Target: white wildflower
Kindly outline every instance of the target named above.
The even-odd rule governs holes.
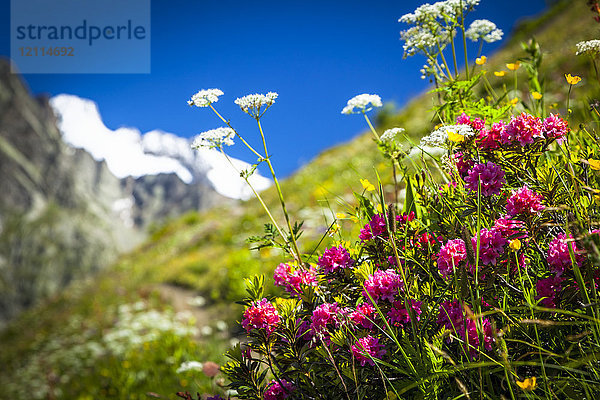
[[[392,129],[387,129],[381,136],[380,138],[382,142],[389,143],[397,142],[398,140],[398,135],[406,131],[405,130],[404,128],[390,128]]]
[[[193,141],[191,146],[193,149],[197,149],[201,147],[216,148],[220,148],[225,145],[230,146],[234,144],[233,139],[235,135],[235,131],[233,129],[226,127],[221,127],[219,128],[213,129],[202,133],[196,137]]]
[[[592,56],[599,54],[600,54],[600,40],[590,40],[588,41],[583,41],[576,44],[577,50],[576,55],[584,54],[588,54]]]
[[[465,33],[466,37],[475,42],[479,41],[481,39],[489,43],[495,42],[501,40],[503,35],[503,31],[497,28],[496,24],[488,20],[484,19],[480,19],[473,21]]]
[[[348,100],[347,105],[343,109],[341,113],[344,114],[349,114],[361,112],[367,112],[371,110],[375,107],[382,107],[382,102],[380,96],[372,94],[360,94]]]
[[[203,365],[201,362],[195,361],[186,361],[185,363],[184,361],[176,371],[176,373],[180,373],[188,371],[202,371]]]
[[[429,135],[422,138],[420,142],[421,146],[440,147],[446,147],[449,132],[466,137],[474,135],[475,133],[471,127],[471,126],[464,124],[459,124],[455,125],[446,125],[441,127]]]
[[[206,305],[206,299],[202,296],[196,296],[196,297],[189,299],[187,302],[188,305],[198,307],[204,307],[202,306]]]
[[[265,95],[261,94],[253,94],[247,95],[241,98],[238,98],[233,102],[241,108],[241,110],[247,113],[255,118],[259,118],[262,114],[261,113],[261,108],[264,107],[263,112],[267,110],[275,101],[278,96],[278,94],[274,92],[269,92]]]
[[[218,97],[224,94],[220,89],[204,89],[206,90],[201,90],[192,96],[188,103],[190,106],[194,105],[198,107],[208,107],[209,105],[218,101]]]

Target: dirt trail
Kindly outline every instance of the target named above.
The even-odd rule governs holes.
[[[197,292],[189,289],[182,288],[178,286],[166,284],[160,284],[157,288],[160,293],[162,298],[172,306],[175,312],[180,312],[184,311],[189,312],[193,315],[196,321],[196,325],[199,330],[208,325],[213,325],[215,316],[202,307],[191,305],[190,302],[198,296]]]

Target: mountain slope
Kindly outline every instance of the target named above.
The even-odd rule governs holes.
[[[267,219],[256,201],[248,201],[241,207],[219,207],[200,213],[190,213],[154,232],[149,241],[135,251],[121,258],[114,268],[99,275],[94,281],[78,291],[69,291],[45,306],[32,310],[12,325],[0,338],[0,361],[20,372],[46,353],[37,351],[47,342],[35,334],[42,331],[57,336],[65,334],[61,327],[73,317],[66,314],[70,308],[87,324],[99,325],[109,331],[115,321],[106,321],[97,315],[123,303],[160,296],[160,285],[168,284],[188,287],[207,298],[210,309],[218,308],[221,315],[228,313],[230,321],[237,318],[235,312],[240,310],[228,305],[243,296],[243,278],[260,272],[270,277],[275,266],[286,259],[274,251],[249,251],[245,238],[260,231]],[[376,181],[375,170],[379,173],[387,188],[390,181],[388,163],[379,153],[368,134],[364,134],[347,143],[326,151],[282,183],[291,214],[305,220],[306,232],[302,239],[304,251],[312,253],[332,219],[332,213],[343,212],[354,204],[353,191],[361,192],[360,177]],[[564,102],[568,89],[562,73],[580,74],[585,78],[593,76],[585,59],[573,56],[575,42],[594,38],[599,26],[592,20],[583,1],[575,3],[568,1],[559,4],[545,17],[523,26],[518,36],[525,39],[535,35],[545,53],[548,75],[544,96],[564,114]],[[414,141],[434,128],[430,113],[425,112],[431,107],[431,95],[423,95],[406,106],[400,113],[381,115],[379,130],[395,125],[404,127]],[[165,386],[150,380],[138,379],[140,388],[132,395],[142,397],[143,390],[153,390],[166,397],[183,387],[173,365],[172,373],[164,375]],[[600,95],[582,84],[573,89],[571,99],[572,125],[577,123],[577,116],[587,111],[587,98]],[[503,65],[523,56],[518,42],[512,41],[486,64],[489,71],[504,69]],[[101,371],[87,366],[83,372],[68,371],[76,377],[84,376],[90,386],[101,380]],[[263,193],[266,202],[277,210],[277,194],[271,189]],[[502,78],[489,77],[493,86],[512,85],[512,77]],[[22,382],[16,373],[0,377],[0,382]],[[162,367],[159,360],[155,365],[138,366],[138,372]],[[110,376],[121,376],[125,368],[116,368]],[[196,374],[201,388],[206,382],[201,374]],[[125,387],[116,394],[125,398],[128,394]],[[348,221],[344,221],[345,227],[361,228]],[[519,82],[526,82],[522,69],[519,73]],[[75,397],[81,393],[74,389],[70,396]],[[116,357],[121,363],[130,359]],[[276,212],[276,218],[282,221],[282,215]],[[327,237],[319,250],[328,244]],[[522,93],[528,94],[521,86]]]

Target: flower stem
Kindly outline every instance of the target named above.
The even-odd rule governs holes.
[[[377,141],[380,141],[380,138],[372,124],[370,120],[364,111],[363,109],[363,115],[366,121],[369,126],[371,131],[375,137]]]
[[[255,155],[259,157],[259,159],[263,159],[266,157],[264,157],[259,153],[248,143],[245,140],[231,125],[229,121],[225,120],[219,112],[210,104],[209,106],[222,121],[230,128],[234,131],[236,135]]]
[[[261,136],[265,153],[265,157],[264,159],[268,165],[274,181],[278,194],[281,205],[288,227],[294,251],[293,250],[293,255],[301,266],[302,262],[299,249],[298,248],[294,232],[293,231],[281,189],[269,156],[267,148],[265,136],[259,118],[256,118],[258,126]]]

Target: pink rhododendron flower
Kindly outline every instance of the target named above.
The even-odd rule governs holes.
[[[275,270],[274,275],[274,281],[275,285],[282,287],[289,293],[296,297],[302,294],[302,285],[309,286],[317,286],[317,274],[314,267],[307,269],[298,268],[294,270],[291,265],[281,263]]]
[[[568,122],[564,120],[559,116],[555,114],[551,114],[543,121],[543,132],[547,138],[554,138],[558,143],[562,143],[564,139],[570,130],[568,126]]]
[[[453,332],[465,342],[469,344],[468,348],[472,355],[480,345],[480,341],[477,329],[477,324],[475,320],[466,315],[464,308],[457,299],[452,301],[444,301],[440,306],[440,310],[438,318],[438,324]],[[495,340],[490,320],[484,317],[481,321],[482,334],[484,339],[484,347],[487,351],[492,349],[492,344]]]
[[[579,249],[574,241],[566,239],[566,235],[561,233],[555,238],[550,243],[547,257],[547,261],[551,268],[552,272],[555,272],[559,276],[568,268],[572,266],[572,264],[569,252],[569,245],[575,254],[576,261],[580,266],[582,262],[581,249]],[[573,239],[571,235],[569,239]]]
[[[449,240],[449,241],[441,247],[437,260],[438,269],[443,277],[446,278],[453,273],[454,269],[458,269],[459,265],[462,261],[466,260],[467,256],[465,244],[462,239]]]
[[[492,228],[491,230],[482,229],[480,233],[480,239],[479,252],[480,262],[484,265],[492,265],[496,264],[496,259],[504,253],[504,246],[509,242],[502,236],[501,232]],[[473,237],[471,240],[474,251],[477,249],[477,237]]]
[[[339,325],[338,313],[341,311],[337,303],[325,303],[318,306],[313,312],[311,319],[311,330],[314,334],[325,333],[328,327],[334,328]]]
[[[465,178],[468,172],[474,165],[474,161],[471,159],[466,157],[464,153],[459,151],[453,154],[452,157],[456,164],[458,172],[461,178]],[[453,186],[456,187],[456,184]]]
[[[517,238],[522,239],[527,237],[526,228],[524,222],[518,220],[514,220],[506,216],[499,218],[494,222],[493,229],[500,232],[505,239],[510,239]]]
[[[501,121],[493,124],[490,129],[482,129],[479,134],[478,142],[482,149],[487,150],[491,150],[499,148],[502,143],[503,145],[503,136],[505,129],[505,123]]]
[[[387,314],[389,318],[392,325],[397,326],[403,326],[411,321],[409,312],[406,308],[405,303],[400,301],[396,301],[392,303],[392,308]],[[410,300],[410,306],[413,310],[417,321],[420,321],[421,307],[422,302],[413,300]]]
[[[467,114],[463,112],[460,116],[458,116],[456,120],[457,124],[471,125],[470,126],[474,129],[472,130],[477,131],[485,128],[485,120],[484,120],[480,118],[475,118],[471,119]]]
[[[372,366],[375,366],[372,358],[379,359],[385,355],[386,351],[383,345],[379,343],[379,339],[373,337],[369,335],[368,336],[358,339],[355,344],[351,346],[351,351],[353,355],[359,362],[362,367],[367,363]]]
[[[403,286],[403,283],[400,276],[392,269],[386,270],[377,270],[366,279],[364,283],[365,289],[363,292],[363,296],[369,300],[369,295],[376,303],[380,300],[387,300],[391,302],[394,302],[394,297]]]
[[[280,381],[276,380],[272,380],[263,395],[263,400],[282,400],[288,398],[291,394],[294,389],[293,384],[289,382],[284,379],[280,379]]]
[[[351,268],[354,264],[354,260],[350,256],[348,252],[345,248],[340,245],[336,247],[335,246],[325,250],[321,257],[319,258],[317,263],[322,269],[326,274],[335,272],[339,269]]]
[[[375,308],[369,303],[364,303],[358,306],[357,306],[356,310],[350,313],[350,320],[355,324],[366,329],[373,329],[373,321],[375,317]]]
[[[364,226],[364,227],[360,232],[359,237],[362,241],[366,241],[378,236],[383,236],[387,235],[387,231],[386,222],[383,216],[379,214],[375,214],[369,223]]]
[[[518,141],[522,146],[533,143],[535,138],[543,138],[542,129],[542,120],[527,113],[522,113],[521,115],[512,117],[510,123],[506,126],[505,133],[505,140],[510,138],[510,141]]]
[[[488,162],[484,164],[478,164],[469,170],[468,174],[464,179],[466,183],[466,187],[473,192],[477,193],[479,185],[481,186],[481,195],[488,196],[499,194],[505,181],[504,177],[505,173],[499,166],[491,162]]]
[[[277,311],[273,305],[264,298],[262,300],[253,302],[251,306],[245,310],[243,315],[242,326],[248,333],[253,329],[265,329],[268,333],[272,332],[280,321],[280,318]]]
[[[526,185],[521,188],[513,191],[507,202],[506,208],[507,212],[510,216],[515,216],[523,214],[535,214],[543,210],[545,208],[541,203],[544,197],[529,189]]]
[[[537,293],[536,300],[542,299],[540,303],[542,306],[550,308],[556,308],[559,294],[562,289],[562,285],[561,285],[563,278],[558,275],[557,276],[540,279],[536,282],[536,287]]]

